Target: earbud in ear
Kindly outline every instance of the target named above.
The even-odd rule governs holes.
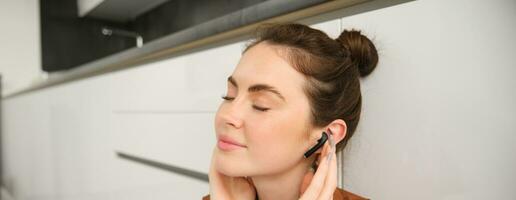
[[[304,157],[307,158],[309,157],[320,148],[321,148],[326,141],[327,141],[328,137],[327,133],[325,132],[324,131],[320,139],[318,140],[316,145],[315,145],[304,154]]]

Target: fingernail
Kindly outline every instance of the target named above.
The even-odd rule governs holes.
[[[330,149],[329,155],[327,157],[327,161],[329,162],[331,160],[333,153],[332,149],[331,151]]]
[[[329,134],[329,140],[331,148],[330,149],[330,154],[328,156],[328,161],[330,161],[335,149],[335,142],[333,138],[333,134]]]
[[[328,150],[327,161],[330,161],[332,157],[333,153],[333,147],[330,147],[329,152]]]
[[[332,149],[335,148],[335,142],[333,138],[333,135],[331,134],[329,134],[329,141],[332,148]]]

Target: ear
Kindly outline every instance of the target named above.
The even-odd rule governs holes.
[[[316,137],[312,139],[313,143],[312,145],[314,145],[317,143],[316,140],[320,139],[323,131],[328,133],[329,135],[328,128],[331,132],[336,145],[337,144],[342,140],[343,140],[346,134],[347,126],[344,120],[340,119],[336,119],[329,124],[325,127],[314,130],[314,133],[316,133],[312,135]],[[322,151],[322,147],[315,152],[315,154],[320,154]]]
[[[344,120],[340,119],[337,119],[333,121],[325,128],[330,130],[333,136],[334,142],[335,140],[335,144],[337,144],[345,138],[347,130],[347,126]]]

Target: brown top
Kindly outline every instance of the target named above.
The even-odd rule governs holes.
[[[336,189],[333,195],[333,200],[369,200],[369,199],[359,196],[348,191],[344,190],[340,188],[336,188]],[[210,196],[208,195],[207,195],[203,197],[202,200],[210,200]]]

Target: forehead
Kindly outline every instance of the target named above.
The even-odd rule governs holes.
[[[284,57],[282,52],[282,48],[278,46],[269,44],[265,42],[260,42],[260,43],[252,47],[245,52],[239,62],[232,75],[239,85],[266,84],[276,87],[281,92],[286,94],[289,93],[293,93],[302,92],[302,88],[305,80],[303,75],[296,70],[290,64]]]

